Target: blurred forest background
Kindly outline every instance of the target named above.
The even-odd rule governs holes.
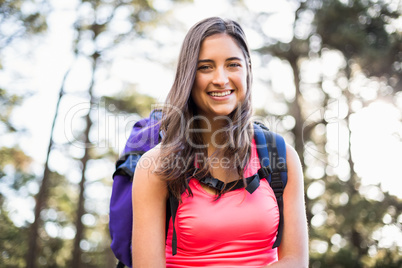
[[[108,210],[114,165],[134,122],[149,113],[153,104],[162,102],[170,88],[182,39],[189,27],[202,18],[216,15],[237,20],[245,28],[253,54],[255,116],[285,137],[297,150],[304,166],[307,212],[310,230],[310,267],[402,267],[402,114],[402,2],[397,0],[281,0],[275,1],[241,0],[204,1],[144,0],[0,0],[0,267],[113,267],[116,261],[109,247]]]

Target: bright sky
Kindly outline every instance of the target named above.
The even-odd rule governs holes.
[[[4,63],[14,72],[20,72],[28,77],[23,80],[18,80],[8,74],[0,73],[0,85],[10,85],[20,93],[29,87],[35,94],[26,100],[21,108],[17,109],[13,119],[18,126],[26,128],[30,131],[17,141],[9,136],[2,137],[1,145],[17,144],[37,161],[33,171],[39,175],[42,171],[49,139],[49,133],[61,81],[64,74],[73,61],[71,50],[72,31],[71,25],[74,20],[75,1],[54,1],[55,10],[49,20],[49,33],[44,40],[40,40],[41,44],[33,46],[22,42],[5,53]],[[400,105],[398,109],[384,101],[376,101],[375,88],[365,87],[361,93],[365,99],[374,101],[369,107],[361,109],[358,104],[350,126],[352,130],[353,158],[356,162],[356,170],[363,179],[365,185],[381,182],[382,189],[402,198],[402,164],[401,120],[402,94],[398,95]],[[111,68],[102,72],[99,78],[100,83],[96,90],[97,95],[112,95],[119,92],[123,85],[121,81],[136,83],[140,92],[149,94],[163,102],[172,82],[174,71],[140,57],[145,52],[155,53],[154,57],[166,62],[177,59],[184,32],[174,32],[162,26],[156,32],[157,37],[168,40],[169,45],[162,49],[154,49],[152,42],[142,41],[121,47]],[[67,95],[61,103],[60,118],[65,118],[57,122],[55,139],[57,143],[63,143],[73,138],[73,134],[69,131],[70,121],[76,127],[80,125],[80,121],[74,121],[74,117],[88,108],[86,96],[81,94],[88,88],[88,62],[82,58],[75,62],[75,67],[66,86]],[[282,41],[289,41],[292,35],[293,15],[293,7],[285,0],[273,1],[268,5],[261,5],[261,1],[255,0],[245,1],[251,10],[275,13],[264,25],[265,33]],[[294,96],[293,80],[289,65],[274,58],[267,65],[258,58],[253,57],[255,77],[262,79],[270,78],[273,92],[284,92],[285,98],[291,100]],[[194,5],[175,8],[175,16],[189,27],[202,18],[216,15],[225,17],[231,7],[226,1],[196,0]],[[66,175],[73,182],[78,183],[80,176],[78,169],[70,168],[71,162],[65,155],[66,152],[54,151],[51,157],[51,167]],[[332,121],[335,127],[332,139],[332,150],[344,154],[343,149],[349,138],[344,126],[339,123],[344,113],[341,98],[336,112],[339,120]],[[21,225],[24,219],[33,220],[32,212],[25,209],[32,209],[33,199],[13,199],[9,202],[16,211],[12,215]],[[266,90],[266,85],[256,79],[254,86],[254,106],[263,107],[273,94]],[[329,74],[342,64],[342,58],[328,54],[329,60],[318,64]],[[109,144],[120,151],[127,136],[117,127],[109,137],[116,142]],[[101,174],[112,174],[113,164],[106,164],[101,166],[91,167],[88,172],[95,181],[100,175],[95,170],[101,168]],[[251,47],[256,48],[261,45],[261,37],[250,29],[246,29]],[[334,171],[346,180],[348,171],[345,161],[340,160],[334,167]],[[100,126],[99,132],[105,132],[104,128],[128,122],[136,118],[112,118],[108,125]],[[368,186],[365,195],[373,199],[378,199],[380,194]],[[310,191],[312,196],[322,191],[322,185],[318,181]],[[67,152],[77,158],[82,154],[82,150],[77,148]],[[28,51],[35,46],[28,61],[19,51]],[[37,191],[37,187],[33,184],[27,186],[27,191],[33,193]],[[320,177],[323,171],[317,168],[309,171]],[[160,10],[168,8],[163,0],[158,0]],[[307,30],[301,26],[296,32],[301,37]],[[284,109],[283,105],[272,103],[273,107],[278,110]],[[65,230],[65,237],[71,237],[71,228]],[[318,105],[315,109],[313,103],[311,108],[316,111],[323,110]],[[235,15],[241,15],[242,10],[233,10]],[[87,191],[98,193],[93,198],[99,197],[99,186],[96,191]],[[103,196],[109,196],[109,192],[103,190]],[[306,14],[306,22],[312,19]],[[50,231],[55,226],[49,226]],[[313,81],[314,72],[311,73]]]

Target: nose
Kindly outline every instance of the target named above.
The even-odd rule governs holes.
[[[215,71],[212,83],[217,86],[219,87],[223,87],[227,85],[228,82],[229,84],[229,78],[227,73],[225,69],[223,68],[217,68]]]

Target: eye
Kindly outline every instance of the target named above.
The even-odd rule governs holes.
[[[231,62],[233,63],[229,63],[228,66],[228,67],[232,68],[241,67],[241,64],[240,64],[236,62]]]
[[[196,69],[199,70],[207,70],[211,68],[209,65],[203,65],[201,66],[200,66]]]

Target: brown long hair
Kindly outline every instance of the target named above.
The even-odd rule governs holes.
[[[243,173],[248,161],[251,149],[252,131],[251,114],[252,116],[251,97],[252,71],[249,50],[244,32],[240,25],[236,22],[231,20],[224,20],[218,17],[212,17],[203,20],[194,25],[187,34],[182,45],[174,82],[165,103],[161,125],[161,129],[164,133],[161,145],[161,157],[162,163],[155,172],[160,175],[167,181],[170,193],[181,200],[181,193],[186,190],[192,194],[188,186],[188,178],[192,176],[195,170],[194,163],[197,157],[204,156],[205,164],[197,169],[198,178],[210,174],[209,169],[207,149],[200,133],[190,131],[198,128],[197,112],[191,93],[196,74],[200,47],[205,38],[217,34],[224,33],[232,37],[241,49],[245,57],[247,68],[247,87],[245,99],[228,117],[228,125],[220,133],[222,139],[230,141],[229,146],[219,149],[215,152],[228,158],[237,170],[238,174],[244,180]],[[229,189],[218,192],[219,196]]]

